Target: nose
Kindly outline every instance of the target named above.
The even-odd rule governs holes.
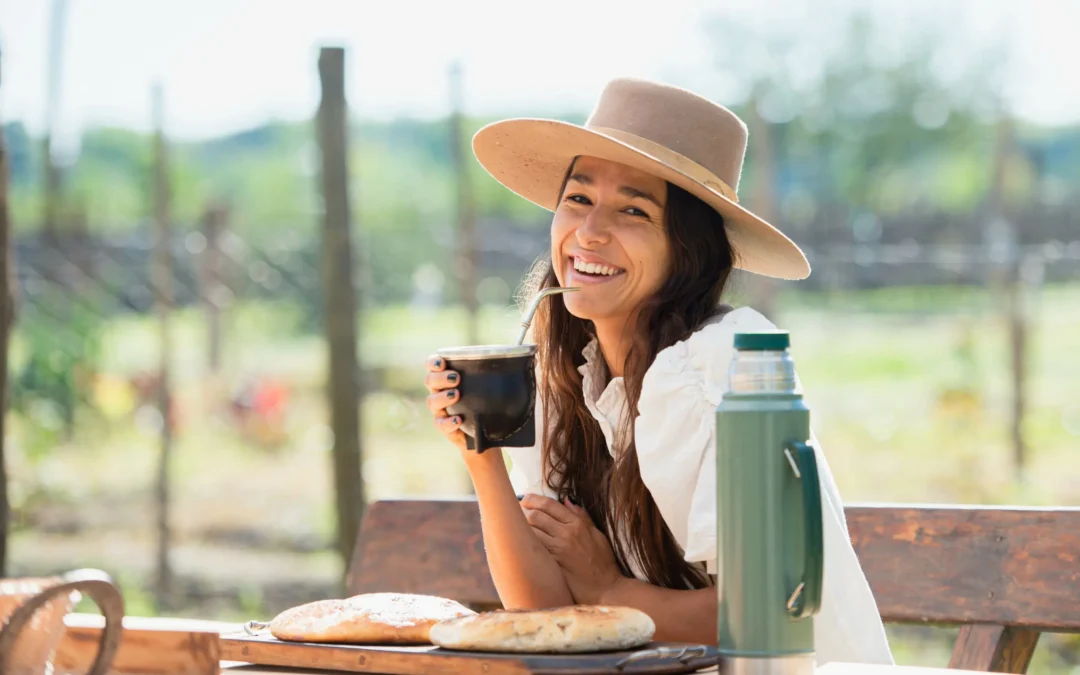
[[[575,233],[578,243],[585,247],[592,245],[600,245],[608,242],[610,238],[610,224],[609,219],[605,214],[605,210],[601,208],[592,208],[578,227]]]

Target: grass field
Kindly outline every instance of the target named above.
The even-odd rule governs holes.
[[[1005,325],[989,295],[981,289],[900,289],[842,294],[783,296],[777,311],[779,325],[792,331],[793,353],[812,412],[813,424],[846,501],[1080,505],[1080,339],[1080,285],[1044,288],[1031,305],[1025,470],[1016,472],[1009,437],[1010,385]],[[328,428],[322,390],[326,361],[323,341],[300,330],[296,307],[242,305],[229,317],[224,372],[207,375],[203,318],[192,310],[175,314],[173,366],[179,414],[174,483],[175,567],[188,601],[169,612],[230,619],[262,618],[290,604],[334,592],[342,563],[328,548],[333,532]],[[145,590],[153,568],[152,486],[158,445],[154,416],[138,409],[120,378],[156,368],[156,323],[138,316],[103,325],[98,408],[80,407],[71,439],[31,413],[11,415],[9,469],[18,521],[11,545],[12,572],[36,573],[79,566],[101,566],[122,580],[132,614],[157,612]],[[398,307],[379,309],[363,316],[360,355],[365,367],[376,369],[388,386],[365,397],[362,410],[365,485],[369,497],[464,494],[469,482],[456,454],[434,431],[422,401],[423,359],[436,348],[464,343],[463,316],[456,310],[419,311]],[[238,429],[227,414],[226,395],[232,385],[249,376],[275,377],[289,386],[289,404],[279,444],[260,444]],[[948,630],[889,628],[899,662],[942,664],[948,659]],[[1077,662],[1073,641],[1044,638],[1031,672],[1057,672]],[[482,335],[488,343],[512,340],[517,326],[513,312],[488,309],[482,316]],[[28,348],[25,336],[15,336],[15,368]]]

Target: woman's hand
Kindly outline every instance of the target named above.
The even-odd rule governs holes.
[[[460,415],[450,417],[445,409],[458,400],[459,393],[456,387],[459,381],[459,374],[453,371],[446,370],[446,363],[441,357],[431,356],[426,363],[428,373],[425,379],[425,384],[430,393],[426,401],[429,409],[433,414],[436,428],[444,434],[462,453],[466,453],[466,440],[464,432],[460,428],[462,420]]]
[[[564,503],[540,495],[528,494],[521,501],[527,520],[536,536],[556,560],[563,571],[567,584],[575,601],[580,604],[598,604],[605,593],[624,579],[616,561],[610,542],[594,525],[586,511],[568,501]]]

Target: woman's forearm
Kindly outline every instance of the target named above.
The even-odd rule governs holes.
[[[641,610],[652,618],[656,626],[655,640],[663,641],[717,644],[718,600],[716,587],[697,590],[675,590],[658,587],[636,579],[624,577],[599,597],[599,604],[613,606],[626,606]]]
[[[489,569],[503,605],[508,609],[530,609],[571,605],[573,600],[558,563],[539,541],[526,520],[509,479],[500,450],[491,450],[481,455],[473,455],[466,460],[473,483],[480,511],[483,535]]]

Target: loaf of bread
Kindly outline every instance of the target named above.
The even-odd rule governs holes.
[[[270,622],[269,631],[277,639],[289,641],[361,644],[428,644],[431,627],[440,621],[476,614],[471,609],[451,600],[433,596],[398,593],[369,593],[342,599],[329,599],[312,602],[283,611]]]
[[[524,653],[578,653],[629,649],[649,643],[655,632],[655,624],[647,614],[633,608],[597,606],[571,606],[544,610],[503,610],[453,618],[438,623],[431,628],[430,637],[432,643],[443,648],[474,651]]]

